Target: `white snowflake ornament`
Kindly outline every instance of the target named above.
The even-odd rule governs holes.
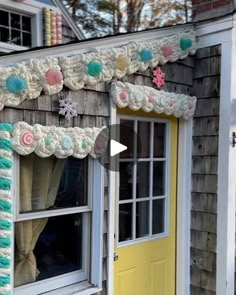
[[[76,109],[77,103],[73,101],[71,97],[70,96],[66,96],[66,97],[60,99],[59,102],[59,114],[65,116],[66,119],[69,120],[73,117],[77,116],[77,111]]]

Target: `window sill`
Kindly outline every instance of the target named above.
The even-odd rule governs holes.
[[[87,282],[82,282],[84,283],[80,283],[71,285],[58,289],[44,293],[40,294],[43,295],[89,295],[94,294],[102,290],[101,288],[95,287],[90,284]]]
[[[10,53],[8,52],[16,51],[20,51],[29,49],[29,47],[26,47],[13,44],[2,42],[0,42],[0,51],[3,52]]]

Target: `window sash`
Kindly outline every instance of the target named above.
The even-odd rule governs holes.
[[[40,215],[36,218],[47,217],[46,213],[48,213],[52,216],[79,213],[83,214],[84,222],[85,232],[87,232],[87,238],[83,240],[83,249],[90,249],[84,260],[83,271],[79,270],[75,272],[70,273],[57,276],[44,280],[21,286],[14,288],[14,243],[12,243],[12,261],[11,266],[12,270],[11,275],[12,279],[11,284],[11,292],[17,295],[24,295],[41,294],[46,291],[42,290],[42,285],[50,292],[56,289],[65,287],[75,283],[83,285],[87,278],[87,284],[89,287],[94,286],[100,290],[102,287],[102,280],[103,242],[101,238],[103,234],[103,220],[104,198],[104,167],[96,160],[89,159],[88,174],[88,208],[77,207],[77,211],[75,213],[73,208],[60,209],[51,211]],[[16,196],[19,194],[19,156],[14,152],[13,171],[13,183],[12,190],[13,200],[17,200]],[[30,213],[18,215],[17,212],[19,205],[16,201],[13,204],[13,211],[14,221],[20,221],[27,220]],[[12,239],[14,241],[14,230],[13,228]],[[30,219],[35,216],[31,216]]]
[[[92,195],[93,195],[92,190],[92,184],[93,166],[94,166],[93,162],[94,161],[89,158],[88,163],[88,185],[87,189],[88,199],[88,205],[86,206],[71,207],[59,209],[44,210],[35,212],[24,213],[20,213],[19,195],[20,191],[20,181],[19,177],[20,173],[20,157],[18,154],[14,153],[14,170],[15,172],[14,177],[15,181],[14,186],[14,198],[16,201],[13,206],[14,206],[14,221],[21,221],[30,220],[49,217],[56,216],[66,215],[79,213],[90,212],[91,212],[93,208]]]

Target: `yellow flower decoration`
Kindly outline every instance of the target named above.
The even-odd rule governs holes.
[[[125,71],[127,68],[130,62],[130,60],[127,56],[123,55],[119,55],[117,58],[116,63],[117,69],[121,71]]]

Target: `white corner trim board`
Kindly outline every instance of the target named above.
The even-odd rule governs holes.
[[[149,68],[153,68],[160,64],[164,64],[168,62],[174,62],[179,59],[183,59],[190,55],[195,53],[197,49],[196,40],[194,31],[186,31],[170,36],[147,42],[135,42],[115,48],[103,49],[92,52],[83,53],[68,57],[52,57],[44,59],[34,59],[8,66],[0,67],[0,110],[5,106],[15,106],[27,99],[34,99],[38,97],[43,90],[47,95],[52,95],[60,92],[64,85],[73,90],[77,90],[81,89],[86,85],[93,85],[100,82],[110,81],[113,79],[119,79],[128,74],[132,74],[138,71],[144,71]]]
[[[111,83],[111,95],[114,102],[119,108],[123,108],[128,107],[133,110],[136,111],[141,109],[146,112],[150,112],[153,111],[157,113],[164,113],[167,115],[173,115],[176,117],[183,117],[184,119],[188,119],[192,117],[194,113],[196,105],[197,98],[193,96],[190,96],[182,94],[178,94],[155,89],[150,87],[130,84],[131,83],[123,83],[119,81]]]
[[[53,155],[59,158],[65,158],[71,156],[82,159],[89,155],[96,159],[106,148],[106,142],[107,144],[105,133],[100,132],[105,128],[88,128],[70,127],[66,128],[53,126],[43,126],[39,124],[36,124],[32,126],[24,122],[18,122],[13,125],[13,130],[11,134],[12,147],[14,151],[21,155],[27,155],[34,152],[39,156],[43,158]]]

